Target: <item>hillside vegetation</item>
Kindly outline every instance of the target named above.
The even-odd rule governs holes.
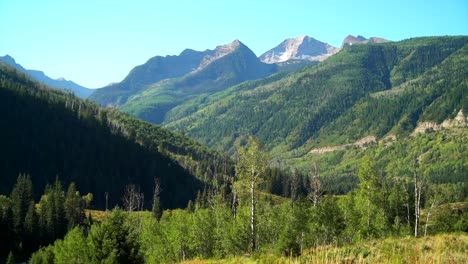
[[[211,147],[222,149],[231,149],[244,135],[253,134],[266,144],[273,154],[283,157],[295,157],[305,155],[311,148],[355,142],[365,136],[375,136],[379,138],[391,133],[401,136],[409,135],[419,122],[428,120],[439,122],[455,116],[460,109],[467,110],[466,89],[468,37],[431,37],[412,39],[393,43],[353,45],[344,49],[320,64],[286,76],[274,81],[257,82],[256,86],[246,85],[227,96],[219,97],[224,91],[207,96],[204,100],[210,102],[201,106],[197,111],[179,119],[175,119],[165,125],[169,128],[183,131]]]
[[[0,64],[0,111],[5,125],[0,133],[0,140],[2,147],[0,154],[0,174],[1,180],[0,193],[5,194],[11,189],[16,178],[21,173],[31,174],[36,194],[43,190],[47,183],[52,183],[57,178],[68,184],[74,181],[83,192],[95,194],[94,205],[98,208],[105,208],[105,193],[109,193],[107,206],[112,207],[120,202],[126,185],[131,184],[139,184],[149,207],[152,196],[155,178],[159,179],[164,190],[161,194],[162,207],[169,208],[186,206],[187,202],[194,199],[197,192],[206,184],[211,184],[218,176],[222,180],[221,172],[228,174],[232,172],[231,165],[222,156],[183,136],[127,116],[112,109],[103,108],[93,103],[79,99],[70,94],[48,88],[31,80],[23,74],[8,66]],[[218,168],[211,164],[219,164]]]

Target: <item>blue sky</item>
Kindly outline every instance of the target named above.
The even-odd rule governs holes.
[[[399,0],[379,1],[373,0],[355,1],[319,1],[309,0],[267,1],[257,0],[215,1],[199,0],[195,1],[169,0],[78,0],[44,1],[32,0],[0,0],[0,55],[9,54],[26,68],[42,70],[52,78],[64,77],[87,87],[95,88],[104,86],[111,82],[121,81],[134,66],[145,63],[149,58],[158,55],[176,55],[186,48],[198,50],[212,49],[218,45],[238,39],[248,46],[258,55],[277,45],[286,38],[307,35],[339,47],[347,34],[383,37],[395,41],[418,36],[443,35],[468,35],[468,0]]]

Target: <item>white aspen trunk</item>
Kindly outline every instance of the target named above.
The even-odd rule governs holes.
[[[252,179],[250,188],[251,194],[251,249],[252,255],[255,251],[256,247],[256,221],[255,202],[255,197],[254,193],[255,187],[255,183],[253,179]]]
[[[414,236],[417,237],[418,237],[419,222],[420,214],[420,197],[421,193],[420,186],[418,186],[418,183],[416,173],[415,174],[414,178],[415,182],[414,184],[415,188],[415,223]]]
[[[424,237],[428,236],[427,235],[427,230],[430,219],[431,212],[433,208],[434,204],[435,203],[432,203],[430,208],[427,213],[425,226],[424,233]]]

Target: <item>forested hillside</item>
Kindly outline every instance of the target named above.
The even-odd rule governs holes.
[[[353,142],[365,136],[371,135],[380,138],[391,133],[401,136],[409,135],[419,122],[429,120],[439,122],[455,116],[461,108],[466,110],[467,70],[467,37],[430,37],[405,40],[400,42],[376,44],[358,44],[347,47],[317,66],[313,66],[271,82],[261,83],[257,86],[247,85],[228,96],[220,96],[223,92],[208,96],[203,102],[210,102],[191,114],[167,124],[168,128],[185,131],[191,136],[212,147],[229,149],[244,135],[253,134],[259,137],[274,154],[282,155],[289,151],[295,151],[288,157],[306,154],[312,147],[335,145]]]
[[[94,207],[105,208],[105,193],[108,193],[108,207],[120,204],[125,186],[131,184],[139,185],[146,201],[145,207],[150,208],[155,179],[159,180],[163,190],[160,195],[163,208],[185,207],[187,202],[194,199],[198,191],[216,181],[219,189],[223,182],[224,175],[232,173],[232,164],[218,154],[183,136],[127,116],[112,109],[106,109],[88,101],[84,101],[69,94],[48,88],[31,80],[23,74],[8,66],[0,64],[0,110],[4,125],[1,131],[0,174],[1,182],[0,193],[4,194],[10,191],[17,176],[21,173],[30,174],[37,194],[41,193],[47,183],[52,183],[57,178],[67,185],[71,182],[75,182],[82,192],[94,193]]]

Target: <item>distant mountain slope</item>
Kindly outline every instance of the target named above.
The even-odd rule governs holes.
[[[274,48],[266,52],[259,57],[262,62],[269,63],[275,63],[284,62],[290,60],[302,60],[321,61],[339,51],[339,49],[328,44],[317,40],[308,36],[300,36],[302,37],[290,38],[285,40]]]
[[[130,96],[144,89],[149,85],[164,79],[179,77],[197,69],[200,65],[204,57],[214,53],[214,51],[208,50],[204,52],[187,49],[177,56],[168,56],[164,57],[160,56],[156,56],[148,60],[145,64],[135,67],[122,82],[113,84],[96,90],[92,95],[90,99],[102,105],[110,105],[119,106],[125,103]]]
[[[86,88],[77,84],[72,81],[67,80],[63,79],[65,78],[53,79],[47,76],[41,71],[33,70],[29,70],[25,69],[19,64],[10,56],[6,55],[7,56],[0,56],[0,61],[5,63],[9,65],[22,72],[27,74],[37,81],[41,82],[49,86],[56,88],[67,90],[72,92],[79,97],[86,98],[92,94],[94,90],[92,89]]]
[[[197,109],[185,109],[181,113],[177,107],[197,96],[214,93],[220,91],[243,81],[257,79],[273,74],[277,71],[277,66],[262,63],[250,49],[238,40],[236,40],[231,43],[222,46],[218,46],[211,54],[204,57],[197,69],[179,78],[175,78],[161,81],[151,85],[147,88],[132,96],[121,108],[125,112],[153,123],[160,124],[179,116],[189,114],[185,111],[193,112]]]
[[[10,191],[19,173],[29,173],[32,177],[36,193],[42,193],[46,183],[52,183],[57,177],[64,183],[76,182],[80,191],[94,193],[95,207],[103,209],[105,204],[104,193],[109,192],[109,208],[120,202],[125,185],[132,183],[138,184],[144,194],[146,208],[151,206],[152,189],[155,177],[160,179],[163,191],[161,195],[162,205],[166,208],[182,207],[195,198],[196,193],[206,184],[216,182],[221,186],[224,173],[232,171],[229,161],[184,136],[127,116],[113,109],[106,109],[63,92],[51,89],[33,81],[24,74],[0,62],[0,111],[4,125],[0,132],[0,176],[1,182],[0,193],[4,194]],[[204,174],[209,171],[209,175]]]
[[[390,132],[406,135],[410,133],[418,121],[429,119],[439,121],[457,113],[463,106],[466,98],[462,92],[467,91],[465,53],[468,37],[432,37],[412,39],[400,42],[349,46],[320,64],[285,76],[277,80],[242,89],[204,105],[195,112],[185,117],[167,124],[168,128],[185,131],[193,137],[210,146],[224,149],[232,147],[234,143],[249,134],[257,135],[274,153],[281,154],[291,151],[290,155],[301,155],[307,153],[312,147],[351,143],[365,136],[371,135],[380,137]],[[404,91],[406,95],[398,99],[398,105],[392,99]],[[372,98],[388,98],[387,101]],[[386,112],[391,120],[386,119]],[[373,104],[365,103],[373,100]],[[378,113],[384,114],[382,118]]]

